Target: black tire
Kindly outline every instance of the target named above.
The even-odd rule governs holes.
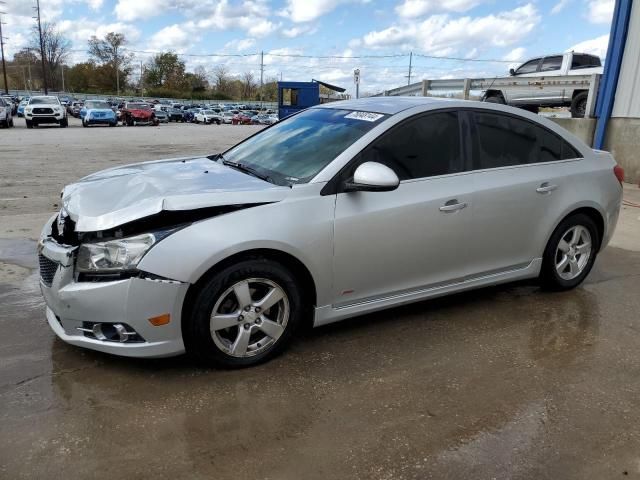
[[[502,95],[495,94],[489,96],[485,98],[484,102],[491,103],[502,104],[506,104],[506,103]]]
[[[574,288],[584,281],[591,270],[596,259],[600,244],[601,239],[596,225],[592,218],[584,214],[580,213],[571,216],[562,221],[554,231],[545,249],[543,256],[543,261],[539,279],[542,287],[548,290],[557,291],[568,290]],[[573,279],[568,280],[561,278],[556,268],[557,255],[560,242],[570,229],[575,226],[581,226],[587,229],[591,238],[591,246],[589,258],[581,273]]]
[[[89,127],[88,126],[85,120],[82,120],[82,126],[85,128]]]
[[[539,113],[539,106],[535,105],[526,105],[521,107],[519,107],[527,111],[532,113],[537,114]]]
[[[32,129],[33,127],[33,125],[32,121],[26,120],[26,125],[27,129]]]
[[[67,128],[68,126],[68,120],[69,119],[65,118],[60,121],[60,127],[63,128]]]
[[[14,126],[13,116],[10,121],[8,127],[9,125],[9,128],[15,127]]]
[[[572,118],[584,118],[586,111],[586,105],[588,98],[588,92],[581,92],[574,96],[572,100],[570,109]]]
[[[210,366],[216,366],[230,368],[248,367],[269,360],[283,351],[290,342],[296,329],[303,322],[304,312],[303,298],[294,276],[288,269],[273,261],[259,257],[255,257],[234,264],[203,280],[194,297],[190,314],[187,318],[183,319],[182,328],[186,351],[199,361]],[[214,342],[210,329],[210,318],[218,300],[228,289],[237,283],[251,278],[264,279],[274,282],[285,292],[288,301],[289,317],[283,332],[271,347],[252,356],[236,357],[224,351]],[[238,334],[243,326],[242,321],[226,330],[231,338]],[[258,336],[263,334],[261,330],[253,330]]]

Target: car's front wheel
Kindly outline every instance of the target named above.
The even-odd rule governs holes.
[[[288,269],[277,263],[267,259],[253,258],[228,267],[204,281],[195,295],[190,317],[183,321],[183,333],[186,351],[207,364],[228,367],[241,367],[253,365],[268,360],[282,351],[291,340],[293,333],[303,318],[303,300],[294,276]]]
[[[595,261],[599,247],[600,241],[598,230],[592,218],[584,214],[580,213],[571,216],[562,221],[552,235],[548,243],[543,256],[543,263],[540,276],[542,286],[552,290],[567,290],[578,286],[588,275]]]

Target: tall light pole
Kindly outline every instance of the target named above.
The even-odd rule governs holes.
[[[46,71],[45,60],[44,46],[44,42],[42,34],[41,19],[40,11],[39,0],[36,0],[36,6],[37,18],[39,37],[42,70],[43,80],[43,84],[44,94],[48,96],[48,91]]]
[[[360,75],[360,71],[359,69],[355,69],[354,72],[354,81],[356,88],[356,99],[360,98],[359,97],[359,91]]]
[[[264,70],[264,53],[265,52],[261,51],[261,55],[260,76],[260,98],[261,106],[262,108],[263,98],[263,90]]]
[[[4,40],[2,32],[2,19],[0,15],[0,48],[2,64],[4,84],[5,88],[5,93],[8,94],[9,92],[8,87],[8,83],[6,71],[6,65],[4,51]],[[5,12],[0,12],[1,14]]]

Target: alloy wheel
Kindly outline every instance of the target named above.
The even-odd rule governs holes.
[[[270,280],[262,278],[250,278],[236,283],[226,290],[218,299],[214,305],[210,319],[210,330],[212,338],[217,347],[225,353],[234,357],[249,357],[257,355],[273,347],[285,330],[290,315],[289,300],[284,290],[276,283]]]
[[[591,235],[588,229],[581,225],[574,225],[565,232],[560,239],[556,250],[555,259],[555,266],[557,274],[564,280],[572,280],[581,275],[589,261],[592,250],[592,240]]]

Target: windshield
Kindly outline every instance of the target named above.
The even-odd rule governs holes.
[[[150,106],[146,104],[140,103],[128,103],[127,106],[128,109],[134,109],[145,110],[149,110],[150,108]]]
[[[59,103],[57,97],[35,97],[30,100],[30,104],[32,105],[41,104],[55,104]]]
[[[297,183],[306,183],[311,179],[348,147],[387,117],[386,115],[333,109],[316,108],[307,110],[280,122],[227,151],[224,155],[224,160],[248,167],[265,176],[271,177],[275,183],[286,185]]]
[[[110,105],[106,102],[102,101],[87,101],[84,106],[88,109],[110,109]]]

